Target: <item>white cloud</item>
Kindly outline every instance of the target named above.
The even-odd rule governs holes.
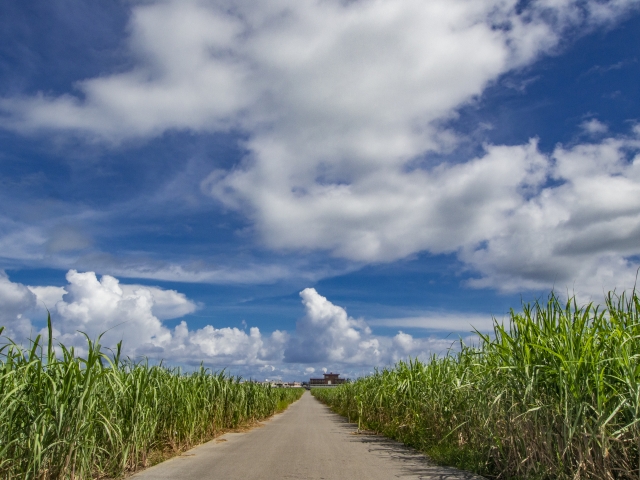
[[[398,0],[394,2],[371,0],[353,2],[305,0],[282,0],[265,2],[216,0],[171,1],[137,4],[131,11],[128,45],[138,64],[129,71],[80,81],[75,85],[80,94],[51,97],[42,94],[29,98],[5,98],[0,107],[11,116],[2,122],[7,127],[27,131],[40,129],[73,130],[116,142],[124,138],[156,136],[169,129],[217,131],[238,125],[258,135],[253,144],[258,151],[272,140],[285,142],[288,149],[306,157],[318,145],[325,144],[319,158],[365,156],[370,160],[405,159],[439,143],[429,122],[449,116],[458,105],[481,93],[485,85],[506,71],[528,63],[557,45],[565,29],[611,22],[637,4],[633,0],[597,1],[533,1],[519,12],[517,0]]]
[[[626,257],[635,255],[633,227],[633,197],[627,207],[611,206],[608,223],[582,211],[593,202],[633,194],[636,186],[628,168],[615,175],[591,166],[589,148],[556,151],[552,158],[539,153],[534,142],[518,146],[487,146],[485,155],[458,165],[421,166],[419,161],[430,151],[445,152],[456,143],[456,133],[442,129],[442,122],[455,116],[458,108],[476,98],[504,73],[531,64],[536,58],[557,48],[568,32],[583,32],[615,20],[639,4],[634,0],[535,0],[524,5],[516,0],[364,0],[355,2],[306,0],[250,1],[174,1],[137,4],[131,13],[129,46],[137,64],[130,71],[82,80],[76,84],[78,95],[5,98],[0,103],[3,126],[19,131],[64,130],[116,143],[129,138],[148,138],[172,129],[211,132],[236,128],[247,133],[247,159],[235,170],[213,172],[202,184],[202,190],[251,218],[267,246],[277,249],[319,250],[357,261],[391,261],[425,249],[433,253],[457,253],[483,276],[472,285],[508,288],[536,288],[555,280],[592,279],[591,290],[622,266],[624,282],[634,265]],[[146,273],[152,278],[189,278],[195,281],[244,282],[247,278],[278,279],[290,275],[289,270],[270,265],[258,272],[220,269],[199,274],[176,267]],[[17,256],[38,258],[19,243],[30,234],[30,246],[45,242],[35,230],[1,238],[0,242]],[[566,169],[595,169],[602,181],[596,184],[581,174],[572,178]],[[612,139],[592,148],[623,151]],[[592,133],[603,132],[603,125],[592,121],[583,127]],[[567,182],[561,186],[544,187],[548,176]],[[90,240],[76,237],[73,248],[82,248]],[[63,243],[49,242],[54,251]],[[579,156],[585,165],[566,156]],[[597,204],[593,211],[608,210]]]
[[[36,295],[23,285],[17,283],[11,282],[5,272],[0,270],[0,327],[4,326],[5,328],[3,335],[14,338],[18,341],[32,336],[35,337],[31,322],[27,315],[36,305]]]
[[[549,155],[540,152],[535,141],[525,145],[508,146],[486,146],[484,155],[461,164],[444,164],[424,169],[383,168],[359,175],[347,184],[321,184],[312,179],[299,190],[277,187],[250,170],[227,177],[226,182],[236,183],[255,200],[259,212],[256,219],[269,245],[275,248],[318,249],[327,250],[335,256],[363,262],[390,261],[424,250],[434,253],[454,253],[481,277],[468,282],[473,287],[491,287],[509,291],[527,289],[570,288],[580,295],[600,298],[603,290],[632,287],[638,265],[634,257],[640,254],[640,185],[639,166],[640,136],[635,128],[630,136],[605,138],[598,142],[557,148]]]
[[[99,280],[93,272],[80,273],[71,269],[66,276],[68,283],[67,287],[38,286],[24,287],[6,279],[5,283],[15,291],[23,291],[32,296],[30,308],[36,308],[36,299],[39,304],[46,304],[52,314],[56,340],[66,345],[82,348],[86,343],[82,331],[92,339],[105,332],[102,341],[104,345],[112,347],[121,339],[127,355],[145,355],[153,358],[186,363],[205,361],[220,365],[260,364],[273,357],[277,358],[287,337],[285,333],[276,331],[265,339],[257,328],[251,328],[249,334],[236,328],[215,328],[209,325],[197,330],[189,330],[187,324],[183,321],[173,329],[166,327],[161,320],[181,317],[196,310],[197,305],[183,294],[176,291],[141,285],[123,285],[114,277],[105,274]]]
[[[287,339],[286,333],[275,330],[270,336],[263,336],[258,328],[252,326],[249,333],[234,327],[215,328],[209,325],[195,331],[189,331],[185,321],[176,327],[173,339],[162,351],[155,351],[156,358],[160,352],[163,358],[168,358],[174,361],[192,362],[202,360],[220,365],[260,365],[268,361],[280,361],[282,348]]]
[[[133,285],[120,285],[124,296],[135,295],[143,295],[149,292],[153,300],[152,313],[161,320],[178,318],[194,312],[197,308],[197,305],[188,299],[185,295],[174,290],[166,290],[156,287],[145,286],[132,284]]]
[[[279,280],[291,278],[296,276],[307,277],[313,276],[297,265],[285,265],[274,263],[250,263],[239,266],[219,264],[211,266],[203,265],[190,266],[175,262],[156,266],[148,263],[138,261],[132,265],[126,262],[115,260],[104,267],[117,276],[157,280],[196,283],[229,284],[238,284],[273,283]]]
[[[53,310],[58,302],[62,301],[63,297],[67,292],[64,287],[46,286],[28,286],[27,288],[37,296],[37,307],[49,310]]]
[[[545,158],[537,152],[536,146],[534,142],[525,147],[488,147],[486,156],[463,164],[453,165],[443,164],[430,170],[416,169],[409,171],[399,168],[384,168],[361,175],[347,184],[318,184],[314,179],[304,186],[304,193],[270,184],[255,172],[244,172],[226,181],[242,186],[243,192],[254,197],[260,212],[257,221],[269,245],[275,248],[313,248],[330,250],[334,255],[361,261],[391,261],[421,250],[429,250],[436,253],[453,252],[462,245],[475,243],[502,229],[502,219],[522,203],[522,193],[536,187],[544,178]]]
[[[335,305],[309,287],[300,293],[307,314],[298,322],[294,333],[277,330],[264,335],[254,326],[247,331],[236,328],[207,326],[191,331],[184,320],[171,330],[161,320],[193,311],[195,304],[176,291],[138,285],[121,285],[116,278],[106,275],[98,279],[93,272],[80,273],[71,269],[66,276],[68,284],[64,287],[42,286],[27,287],[10,281],[5,274],[0,275],[0,326],[6,326],[5,336],[22,342],[40,333],[47,336],[46,328],[37,330],[26,315],[30,312],[42,316],[44,302],[51,311],[55,340],[83,352],[86,342],[83,332],[92,340],[103,334],[101,344],[112,349],[121,340],[125,356],[144,356],[173,363],[197,364],[202,361],[213,365],[243,367],[248,375],[267,371],[285,375],[308,375],[327,365],[340,369],[346,365],[378,366],[391,364],[402,358],[445,351],[451,341],[435,338],[417,339],[401,331],[393,337],[373,335],[366,322],[349,317],[344,308]]]
[[[329,302],[326,298],[321,296],[313,288],[307,288],[300,293],[307,314],[297,324],[295,334],[285,352],[285,361],[297,363],[316,363],[322,361],[342,362],[367,357],[377,359],[380,355],[379,342],[371,338],[371,331],[365,323],[349,317],[344,309]]]
[[[369,326],[380,326],[398,328],[413,328],[445,332],[470,332],[476,329],[481,332],[492,331],[495,319],[490,315],[469,314],[454,312],[431,312],[425,315],[397,318],[388,318],[368,320]]]
[[[472,286],[489,286],[516,291],[524,288],[545,289],[554,283],[559,290],[574,289],[576,293],[601,298],[603,290],[633,287],[637,263],[631,259],[640,252],[640,137],[606,138],[599,143],[581,144],[568,148],[558,147],[548,159],[546,170],[553,183],[542,188],[529,198],[523,196],[521,204],[503,219],[503,226],[496,234],[487,236],[480,248],[469,246],[462,249],[461,258],[484,274],[483,278],[473,281]]]
[[[581,128],[587,133],[591,135],[606,134],[609,128],[605,124],[594,118],[587,121],[585,121],[581,124]]]
[[[158,346],[171,341],[171,333],[152,312],[154,301],[152,293],[148,290],[140,289],[125,294],[116,278],[106,275],[99,280],[93,272],[80,273],[71,269],[66,276],[69,285],[64,288],[67,292],[55,306],[56,329],[60,332],[57,337],[64,344],[82,345],[85,341],[79,332],[84,332],[92,339],[106,331],[104,343],[113,344],[124,337],[127,341],[127,349],[132,352],[141,347]]]
[[[47,241],[46,235],[42,232],[40,228],[16,221],[0,214],[0,258],[6,258],[27,261],[39,261],[44,257],[43,248]]]
[[[139,66],[128,72],[81,81],[76,86],[86,98],[84,102],[71,95],[52,98],[41,94],[33,98],[5,99],[0,106],[17,114],[17,122],[12,125],[19,129],[53,128],[89,132],[97,137],[117,141],[123,137],[156,135],[167,129],[205,128],[213,130],[226,128],[229,124],[228,118],[237,113],[254,98],[244,86],[245,68],[226,53],[230,44],[241,32],[238,20],[192,2],[160,2],[154,5],[134,8],[130,24],[132,35],[130,41],[131,49],[141,61]]]
[[[307,288],[300,293],[306,312],[305,316],[299,320],[284,353],[284,360],[291,363],[377,365],[386,365],[411,355],[416,356],[432,351],[439,351],[442,347],[442,340],[430,338],[424,339],[415,339],[410,335],[400,332],[394,338],[372,335],[371,330],[365,321],[349,317],[345,309],[332,303],[312,288]]]

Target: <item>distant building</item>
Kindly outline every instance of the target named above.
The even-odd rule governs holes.
[[[338,373],[325,373],[323,378],[311,378],[309,384],[310,386],[319,385],[337,385],[345,383],[346,379],[340,378]]]

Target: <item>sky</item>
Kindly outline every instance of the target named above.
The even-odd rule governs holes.
[[[87,335],[112,348],[120,340],[128,356],[190,367],[201,364],[248,378],[308,379],[329,370],[353,378],[404,359],[444,354],[461,340],[471,343],[523,303],[547,298],[551,291],[601,303],[607,291],[633,288],[640,261],[640,0],[629,0],[110,0],[103,2],[36,0],[0,3],[0,321],[6,338],[25,343],[45,330],[49,310],[56,340],[81,352]]]

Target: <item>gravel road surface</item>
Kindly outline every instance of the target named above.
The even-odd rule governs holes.
[[[357,427],[331,411],[306,391],[302,398],[291,406],[283,413],[275,416],[258,427],[243,433],[229,433],[156,466],[150,468],[131,477],[136,480],[247,480],[320,479],[377,480],[400,479],[477,480],[483,478],[462,471],[430,464],[424,456],[414,450],[381,436],[357,433]]]

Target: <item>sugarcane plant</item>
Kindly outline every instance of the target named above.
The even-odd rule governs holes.
[[[640,479],[640,300],[634,291],[630,294],[607,293],[603,307],[590,303],[579,307],[574,296],[563,303],[553,292],[546,301],[523,305],[520,311],[512,310],[506,323],[495,320],[492,334],[477,333],[476,346],[465,345],[461,340],[458,349],[443,355],[405,361],[337,388],[311,390],[314,395],[360,425],[419,448],[437,462],[461,467],[494,478],[549,479]]]
[[[0,479],[63,479],[116,478],[214,437],[224,431],[268,417],[301,396],[302,389],[282,389],[245,381],[224,372],[212,372],[201,365],[198,370],[185,373],[180,368],[123,358],[121,342],[113,351],[105,350],[100,343],[102,337],[92,340],[86,336],[86,353],[80,355],[73,349],[54,343],[51,319],[48,315],[48,337],[45,346],[40,335],[26,347],[1,336],[4,329],[0,329]]]

